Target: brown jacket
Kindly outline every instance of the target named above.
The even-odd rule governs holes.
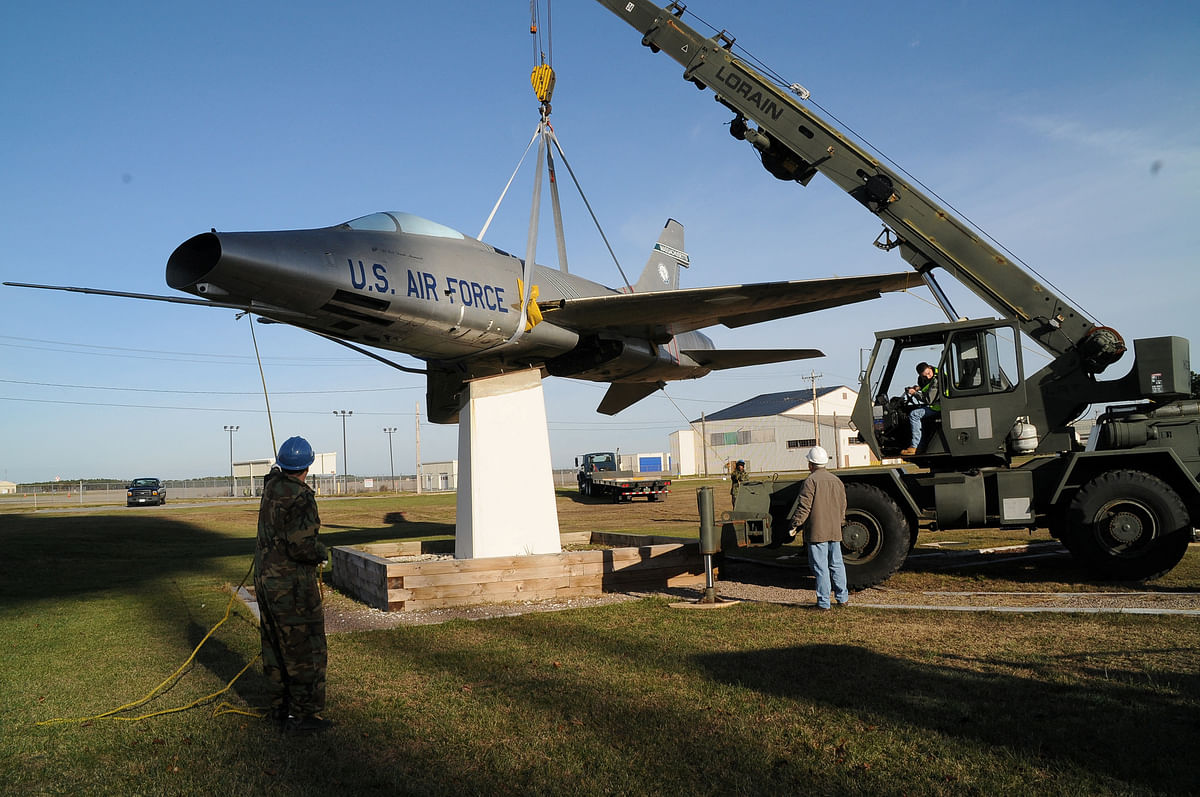
[[[841,541],[847,505],[845,489],[839,478],[823,467],[812,471],[804,482],[800,495],[797,508],[791,519],[793,526],[803,527],[803,539],[805,543]]]

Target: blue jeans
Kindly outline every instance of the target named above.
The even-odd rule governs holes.
[[[816,580],[816,603],[822,608],[830,608],[831,583],[835,599],[840,603],[847,603],[849,599],[846,576],[840,541],[833,542],[810,543],[806,545],[809,565]]]
[[[923,425],[926,418],[931,418],[937,415],[938,411],[926,406],[922,406],[913,409],[909,412],[909,416],[911,428],[911,447],[915,449],[919,447],[923,436]]]

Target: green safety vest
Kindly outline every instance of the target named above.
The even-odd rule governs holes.
[[[927,393],[930,386],[934,381],[938,379],[939,371],[934,367],[934,375],[925,385],[920,388],[920,392],[923,394]],[[929,408],[940,413],[940,397],[937,402],[928,404]],[[949,395],[949,390],[943,391],[943,395]]]

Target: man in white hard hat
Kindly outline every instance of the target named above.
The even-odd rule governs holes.
[[[790,535],[795,536],[797,529],[802,528],[810,567],[816,579],[816,609],[827,610],[831,607],[831,588],[838,606],[846,606],[849,601],[845,569],[841,551],[842,530],[845,520],[847,503],[845,489],[839,478],[826,469],[830,457],[823,447],[815,446],[809,450],[807,457],[810,474],[803,484],[796,509],[791,519]]]

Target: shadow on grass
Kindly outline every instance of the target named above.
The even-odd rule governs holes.
[[[235,531],[217,531],[167,516],[120,512],[111,514],[60,515],[0,515],[0,546],[6,567],[4,579],[0,579],[0,601],[7,605],[119,588],[132,588],[166,578],[212,574],[215,580],[236,582],[249,566],[255,549],[255,529],[252,523]],[[364,544],[400,538],[431,537],[455,534],[453,524],[420,522],[373,528],[334,526],[322,530],[320,537],[328,546]],[[218,560],[240,557],[235,566]]]
[[[952,554],[942,557],[925,556],[907,559],[898,573],[938,577],[954,577],[965,579],[964,588],[974,581],[985,586],[992,581],[1012,585],[1028,585],[1035,589],[1049,585],[1094,587],[1101,591],[1108,588],[1167,594],[1195,592],[1195,587],[1191,583],[1179,586],[1149,582],[1109,581],[1096,579],[1064,551],[1050,556],[1036,550],[1029,554],[1002,553],[973,555],[965,552],[960,556]],[[758,548],[730,552],[733,558],[720,563],[722,578],[740,583],[795,588],[811,588],[813,583],[803,546],[798,544],[785,544],[774,550]]]
[[[255,547],[253,537],[236,537],[164,517],[124,513],[69,516],[42,516],[14,515],[0,516],[0,544],[7,564],[5,578],[0,580],[0,600],[6,604],[132,586],[178,574],[195,574],[214,567],[214,560],[229,557],[245,557],[246,567]]]
[[[1050,656],[1037,679],[995,673],[1000,666],[1027,669],[1029,664],[958,656],[959,666],[924,664],[895,658],[857,646],[820,644],[775,649],[694,655],[693,661],[713,681],[755,689],[790,699],[823,704],[857,715],[867,726],[883,721],[913,726],[1013,751],[1020,758],[1032,761],[1055,760],[1118,779],[1126,784],[1170,792],[1183,784],[1200,782],[1200,768],[1195,757],[1174,755],[1178,739],[1194,737],[1197,724],[1192,708],[1200,697],[1200,680],[1194,672],[1157,673],[1155,678],[1170,689],[1148,684],[1144,675],[1133,671],[1093,673],[1086,686],[1062,684],[1059,657]]]
[[[942,558],[934,556],[908,559],[903,566],[903,572],[930,575],[956,575],[970,578],[1000,580],[1017,584],[1041,584],[1086,585],[1102,588],[1109,587],[1166,594],[1196,591],[1193,585],[1178,586],[1149,582],[1106,580],[1097,578],[1093,575],[1063,549],[1051,551],[1035,551],[1028,554],[996,553],[982,554],[976,557],[966,556],[956,562],[952,555]]]
[[[935,664],[899,658],[858,646],[821,644],[727,652],[703,650],[712,641],[675,635],[669,625],[641,633],[580,617],[570,627],[554,616],[530,615],[478,624],[454,633],[405,632],[344,639],[347,648],[370,647],[372,661],[398,684],[415,679],[437,686],[434,699],[422,689],[397,688],[386,711],[343,698],[338,710],[364,738],[388,738],[386,747],[364,746],[357,762],[383,783],[405,784],[417,792],[486,791],[517,782],[524,793],[549,793],[573,783],[580,793],[883,793],[924,792],[955,771],[956,744],[935,765],[938,775],[896,780],[898,772],[836,765],[831,749],[841,735],[884,726],[882,736],[868,732],[854,743],[854,756],[891,758],[893,751],[872,746],[914,735],[940,734],[966,743],[969,765],[1017,760],[1047,775],[1048,790],[1101,780],[1117,792],[1151,790],[1178,794],[1200,781],[1200,764],[1179,754],[1179,740],[1194,737],[1200,682],[1194,672],[1157,670],[1152,684],[1134,666],[1097,672],[1071,656],[1038,658],[1029,678],[1030,664],[997,657],[948,657]],[[788,727],[814,721],[813,706],[832,708],[845,718],[821,719],[834,724],[798,738]],[[449,715],[488,730],[463,744]],[[979,784],[1011,783],[1003,773],[979,773]],[[589,773],[604,772],[604,787],[589,787]],[[929,751],[942,745],[940,738],[930,735]],[[399,729],[391,717],[407,718]]]
[[[407,522],[401,525],[378,528],[367,528],[340,526],[333,524],[323,526],[319,536],[327,546],[347,546],[399,540],[439,537],[455,535],[455,525],[451,523],[423,522]]]

